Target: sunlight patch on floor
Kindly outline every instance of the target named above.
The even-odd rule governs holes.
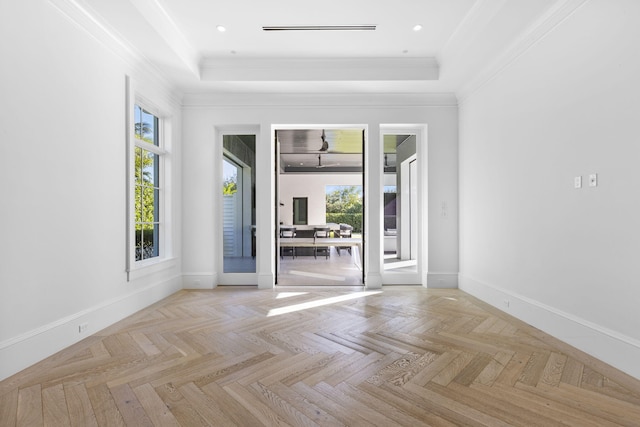
[[[399,261],[385,262],[384,265],[384,270],[389,270],[410,267],[416,267],[417,265],[417,260],[397,260]]]
[[[337,303],[359,298],[365,297],[382,293],[382,291],[363,291],[365,292],[360,292],[343,295],[312,301],[306,302],[269,310],[268,317],[270,317],[308,309]]]
[[[343,282],[347,279],[343,276],[339,276],[329,275],[318,273],[309,272],[305,271],[292,270],[288,273],[291,275],[294,275],[314,278],[335,281],[341,281]]]
[[[276,299],[282,299],[297,296],[304,295],[308,294],[308,292],[279,292],[277,296],[276,295]]]

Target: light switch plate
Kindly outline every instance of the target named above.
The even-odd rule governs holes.
[[[589,177],[589,186],[592,187],[596,187],[597,185],[597,174],[590,174]]]
[[[582,178],[581,176],[578,176],[574,177],[574,188],[576,188],[577,189],[582,187]]]

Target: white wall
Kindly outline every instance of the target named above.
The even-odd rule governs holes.
[[[280,200],[285,206],[280,206],[280,220],[285,224],[293,224],[293,197],[308,197],[308,225],[320,225],[326,223],[326,185],[362,185],[362,174],[341,174],[325,173],[323,174],[288,174],[280,175],[280,186],[279,188]]]
[[[457,243],[457,107],[455,99],[437,96],[347,96],[327,95],[282,97],[265,95],[227,96],[195,95],[186,95],[184,100],[183,133],[184,179],[183,212],[184,287],[209,288],[218,283],[216,243],[221,237],[219,227],[219,208],[212,197],[219,182],[218,170],[220,150],[216,135],[216,128],[234,129],[250,126],[258,126],[257,153],[257,255],[258,283],[259,287],[272,287],[274,282],[275,260],[274,241],[276,220],[274,205],[274,154],[272,126],[293,125],[331,125],[362,126],[367,129],[366,152],[368,165],[365,187],[372,191],[366,198],[368,230],[382,230],[382,211],[380,200],[382,193],[380,129],[381,124],[411,123],[428,125],[428,194],[429,222],[426,237],[429,243],[428,262],[430,274],[443,275],[457,285],[458,260]],[[366,261],[368,286],[379,286],[381,282],[382,241],[381,232],[372,232],[366,237],[369,247]],[[439,205],[447,203],[449,216],[441,216]]]
[[[640,379],[640,331],[638,270],[640,249],[640,201],[637,178],[640,155],[638,128],[640,117],[640,56],[636,54],[640,46],[640,2],[633,0],[590,0],[464,101],[460,111],[460,175],[461,191],[460,287]],[[592,173],[598,173],[598,187],[589,188],[586,177]],[[574,189],[574,176],[583,176],[583,189]]]
[[[180,195],[178,138],[181,132],[179,108],[141,72],[66,17],[48,1],[36,0],[27,2],[0,2],[0,11],[0,230],[0,380],[142,308],[180,289],[179,245],[174,250],[175,259],[162,271],[145,276],[138,272],[138,279],[127,282],[125,271],[126,201],[125,74],[133,75],[145,97],[165,113],[172,115],[174,175],[167,184],[178,201]],[[174,217],[174,242],[180,242],[179,205],[168,206]],[[87,322],[89,328],[80,335],[78,325]]]

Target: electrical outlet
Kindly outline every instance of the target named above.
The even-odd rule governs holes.
[[[503,302],[503,304],[505,308],[509,308],[510,305],[510,301],[508,299],[504,299]]]
[[[88,326],[88,323],[85,322],[80,324],[78,329],[79,331],[79,333],[83,333],[87,330]]]
[[[592,187],[596,187],[597,185],[597,174],[590,174],[589,177],[589,186]]]

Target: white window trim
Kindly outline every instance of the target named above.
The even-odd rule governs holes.
[[[126,124],[127,128],[127,233],[126,267],[127,279],[129,281],[173,267],[177,260],[172,256],[171,221],[170,203],[171,197],[168,184],[170,173],[170,151],[165,147],[170,146],[171,117],[154,105],[133,89],[131,79],[127,76],[126,80],[127,114]],[[139,261],[135,261],[135,203],[133,199],[135,195],[135,150],[136,146],[158,155],[159,167],[159,227],[160,241],[158,251],[158,256]],[[135,124],[134,111],[136,105],[158,117],[159,135],[158,146],[138,141],[135,135],[134,122]]]

